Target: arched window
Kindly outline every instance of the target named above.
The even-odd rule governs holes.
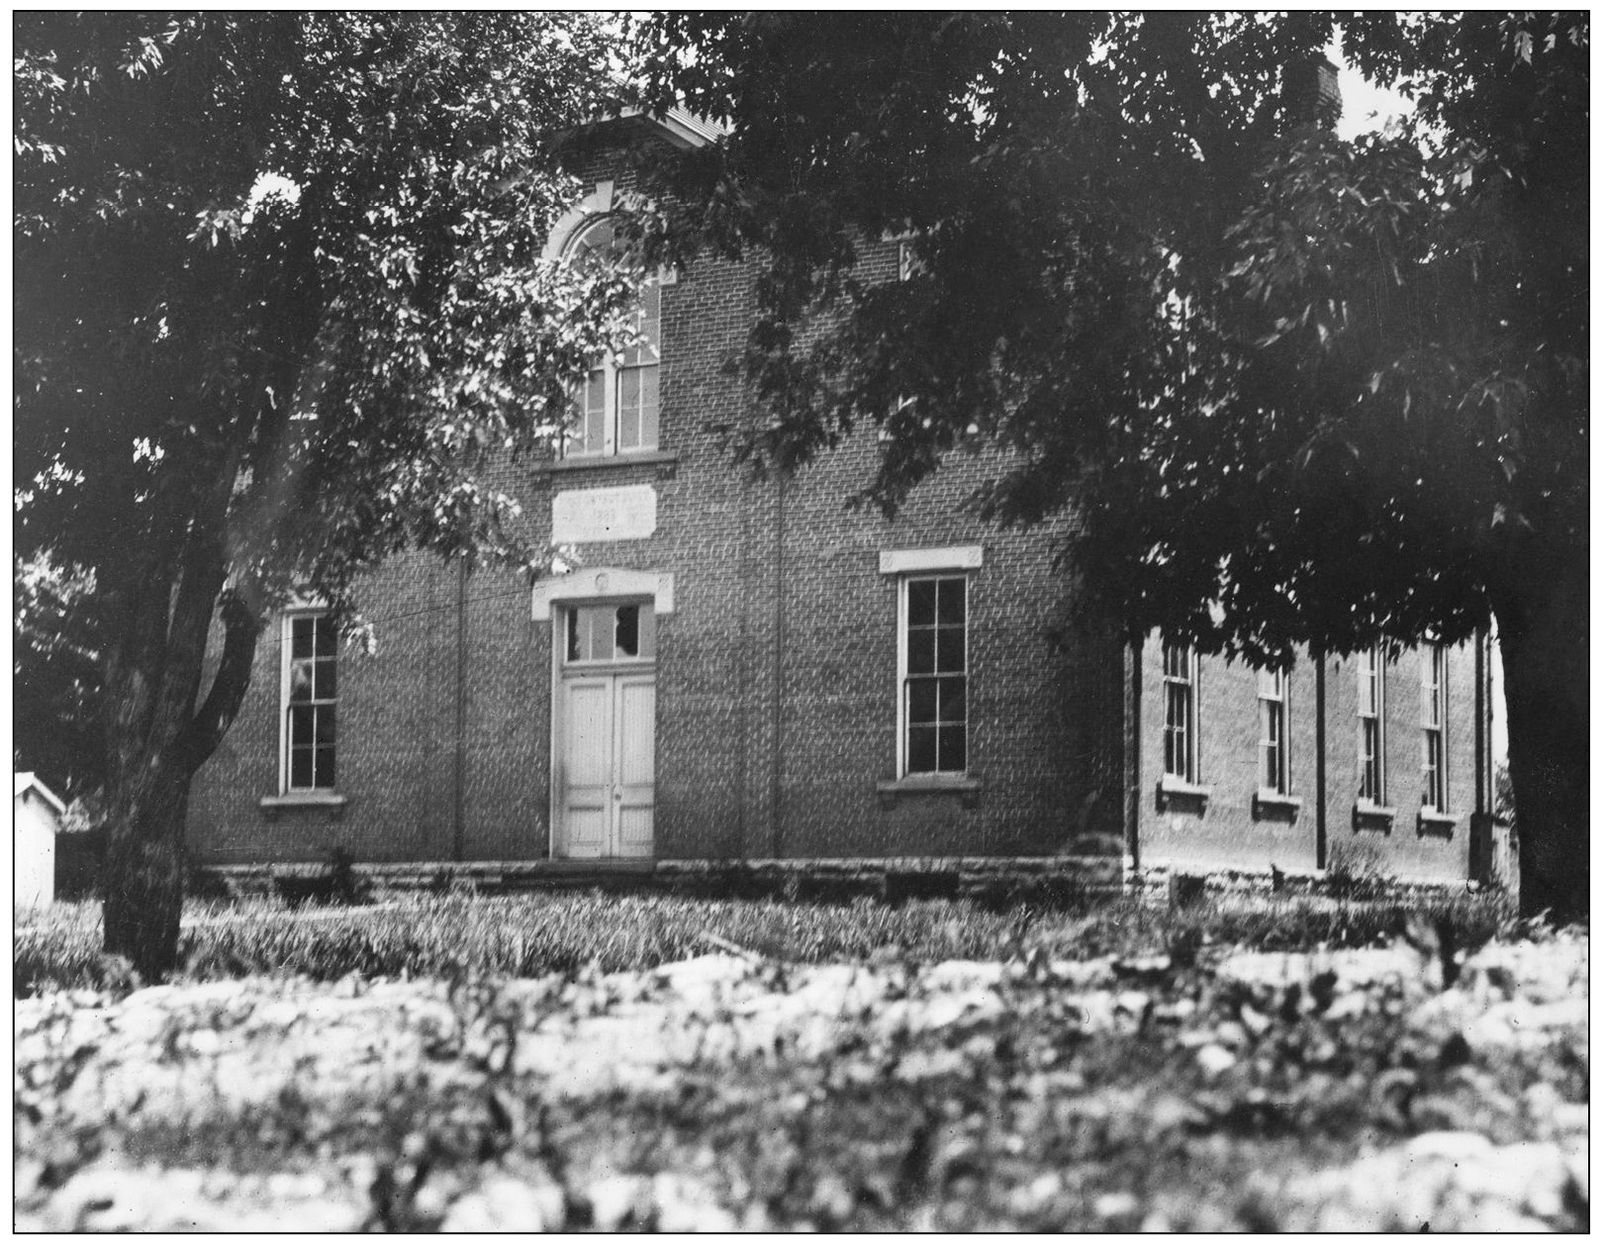
[[[658,438],[660,337],[660,289],[658,279],[650,278],[643,284],[635,310],[635,325],[641,343],[623,352],[610,352],[594,359],[585,384],[576,395],[574,428],[564,442],[564,457],[615,455],[657,449]],[[571,241],[566,254],[569,262],[581,267],[613,252],[616,242],[613,220],[603,217],[582,228]]]

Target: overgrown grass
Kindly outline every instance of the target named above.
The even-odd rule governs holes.
[[[866,898],[840,905],[775,900],[698,899],[672,895],[553,892],[490,896],[458,892],[432,896],[409,895],[375,906],[292,911],[275,901],[252,900],[237,905],[190,903],[175,980],[196,981],[266,974],[300,974],[316,979],[484,975],[531,976],[590,968],[611,971],[648,968],[732,944],[763,956],[791,962],[853,961],[878,957],[930,962],[956,958],[995,960],[1041,952],[1055,959],[1164,952],[1189,955],[1206,946],[1278,949],[1365,945],[1395,935],[1412,919],[1446,924],[1457,943],[1477,943],[1494,934],[1516,935],[1521,927],[1498,899],[1465,896],[1427,904],[1344,901],[1325,898],[1230,895],[1174,910],[1129,898],[1109,899],[1069,909],[1029,904],[1001,908],[964,900],[934,899],[890,905]],[[15,930],[14,996],[60,988],[128,986],[126,966],[102,955],[99,904],[61,904]]]

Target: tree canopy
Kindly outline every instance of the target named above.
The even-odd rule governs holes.
[[[506,523],[512,502],[485,489],[476,470],[487,456],[546,444],[567,416],[567,385],[601,344],[618,336],[632,280],[617,264],[561,273],[539,261],[549,224],[577,194],[552,153],[559,136],[610,104],[609,30],[589,16],[530,13],[21,14],[15,18],[15,523],[17,552],[95,581],[76,603],[92,612],[108,785],[107,947],[160,974],[176,942],[182,832],[189,777],[216,745],[241,704],[265,610],[295,591],[344,607],[354,577],[389,553],[414,545],[466,556],[524,558]],[[208,630],[219,623],[224,635],[216,675],[201,687]]]
[[[667,233],[759,256],[759,309],[741,365],[764,409],[742,446],[759,465],[793,469],[862,425],[880,426],[889,442],[865,495],[891,509],[948,455],[980,441],[1008,449],[1007,467],[972,499],[982,513],[1020,523],[1072,506],[1079,515],[1067,551],[1091,592],[1134,636],[1159,628],[1209,650],[1280,661],[1298,645],[1345,653],[1384,639],[1460,641],[1497,614],[1507,672],[1513,775],[1525,826],[1547,823],[1541,858],[1524,857],[1524,901],[1579,910],[1574,858],[1586,827],[1588,21],[1586,15],[859,14],[855,15],[658,15],[636,30],[653,98],[717,117],[730,131],[721,144],[662,170],[677,198]],[[1343,142],[1322,125],[1314,64],[1338,33],[1348,56],[1373,78],[1398,79],[1417,104],[1410,124]],[[916,260],[908,280],[872,283],[854,271],[860,250],[889,236],[907,236]]]
[[[604,325],[608,274],[587,284],[538,264],[547,226],[575,192],[548,157],[553,135],[596,111],[606,97],[604,32],[591,23],[541,15],[175,15],[19,15],[16,216],[18,402],[15,427],[19,550],[48,546],[60,561],[103,571],[102,591],[140,580],[199,485],[210,486],[231,573],[337,593],[374,558],[408,543],[502,548],[502,500],[481,494],[472,470],[482,450],[538,443],[563,418],[565,369],[576,372]]]

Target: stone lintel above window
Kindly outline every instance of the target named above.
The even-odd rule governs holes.
[[[587,566],[568,574],[556,575],[538,580],[532,589],[532,616],[535,621],[551,621],[553,603],[637,597],[651,599],[655,615],[674,614],[674,573],[670,572],[603,566]]]
[[[879,553],[879,573],[887,575],[979,569],[983,563],[983,545],[973,545],[885,550]]]

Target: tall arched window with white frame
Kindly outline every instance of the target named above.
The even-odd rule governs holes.
[[[661,282],[653,275],[643,282],[633,313],[636,342],[622,351],[609,351],[593,359],[586,381],[575,395],[573,426],[563,442],[564,458],[608,456],[655,450],[658,446],[659,418],[659,371],[661,359]],[[612,217],[603,216],[577,231],[566,251],[567,262],[582,267],[603,258],[616,259],[619,241]]]

